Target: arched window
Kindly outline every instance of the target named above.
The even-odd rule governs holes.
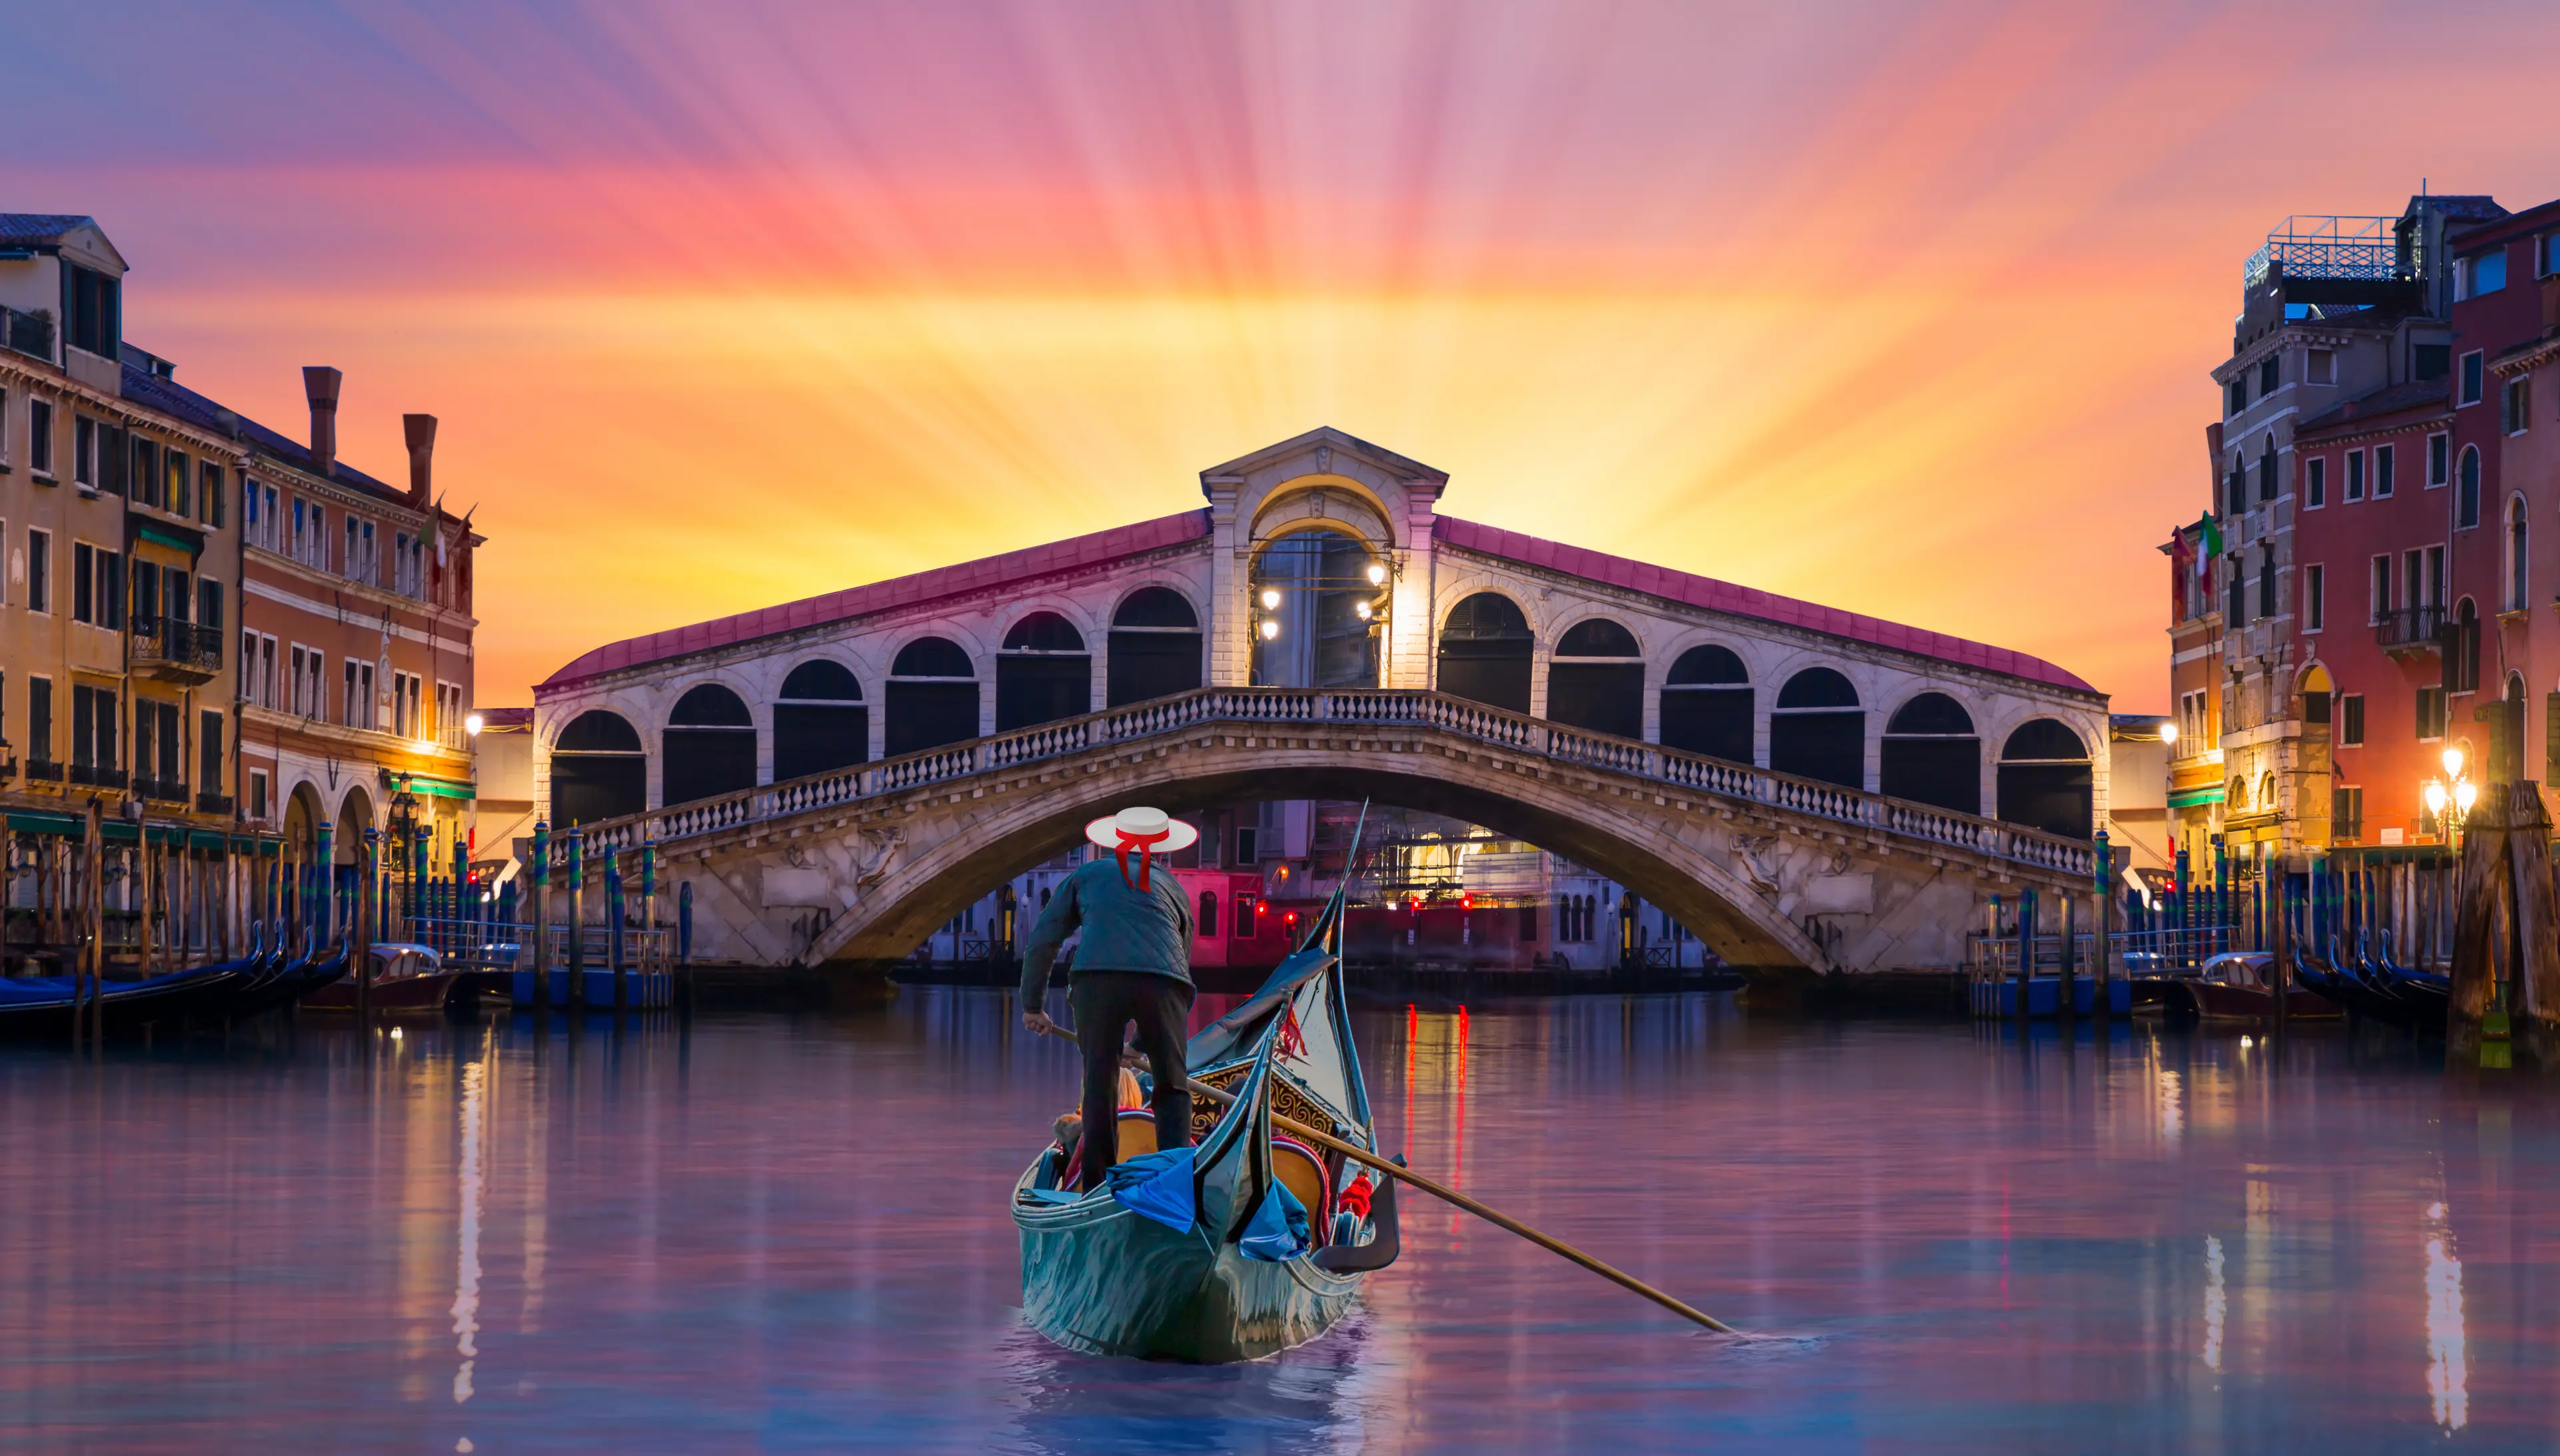
[[[559,828],[640,813],[646,808],[646,757],[640,737],[629,722],[609,710],[590,710],[572,721],[556,740],[550,760],[552,822]]]
[[[906,644],[894,658],[885,691],[885,752],[892,756],[963,741],[979,735],[979,688],[967,653],[956,643],[941,637],[922,637]]]
[[[2505,570],[2505,611],[2521,611],[2529,608],[2528,533],[2527,512],[2524,499],[2520,495],[2511,500],[2508,514]]]
[[[2265,438],[2258,466],[2258,499],[2262,503],[2275,501],[2277,494],[2277,455],[2271,432]]]
[[[1632,738],[1642,738],[1644,668],[1639,645],[1630,630],[1611,619],[1595,618],[1577,623],[1560,637],[1549,670],[1546,716],[1551,721],[1587,730]]]
[[[1703,644],[1684,651],[1671,667],[1661,694],[1661,741],[1664,746],[1746,764],[1756,763],[1754,739],[1755,695],[1742,659],[1728,648]]]
[[[1443,623],[1438,649],[1438,684],[1441,692],[1523,715],[1529,711],[1533,640],[1523,614],[1514,602],[1497,592],[1478,592],[1457,603]]]
[[[1309,529],[1273,540],[1254,558],[1248,579],[1253,685],[1297,688],[1377,687],[1391,571],[1365,539],[1338,531]]]
[[[2279,807],[2279,789],[2277,777],[2272,772],[2262,775],[2259,784],[2256,803],[2259,812],[2272,812]]]
[[[2457,693],[2478,691],[2480,627],[2479,610],[2474,599],[2467,596],[2457,606],[2451,646],[2454,659],[2446,675],[2452,679],[2448,691]]]
[[[774,711],[774,779],[779,782],[866,762],[869,750],[868,711],[855,675],[837,662],[821,659],[798,664],[785,678]]]
[[[1967,814],[1981,813],[1981,744],[1969,714],[1954,698],[1939,692],[1923,692],[1904,704],[1889,719],[1882,741],[1879,788],[1883,794]]]
[[[1219,894],[1214,890],[1203,890],[1199,893],[1196,920],[1196,938],[1214,938],[1218,932]]]
[[[2010,733],[2003,746],[1999,771],[1999,819],[2076,839],[2088,839],[2092,833],[2093,779],[2088,747],[2074,730],[2056,719],[2042,718],[2028,721]]]
[[[1194,608],[1182,595],[1164,586],[1142,587],[1122,603],[1113,618],[1107,644],[1106,707],[1115,708],[1194,690],[1202,685],[1202,637]]]
[[[1770,726],[1770,769],[1858,789],[1864,785],[1863,716],[1854,688],[1842,674],[1830,668],[1814,667],[1798,672],[1781,688]]]
[[[720,684],[701,684],[688,691],[676,704],[664,735],[662,803],[670,807],[753,786],[756,773],[756,736],[752,718],[738,694]]]
[[[2477,445],[2467,445],[2462,452],[2457,473],[2457,492],[2455,504],[2456,526],[2460,528],[2478,527],[2480,520],[2480,456]]]
[[[1067,619],[1052,611],[1035,611],[1017,622],[1007,635],[997,661],[996,730],[1007,731],[1082,715],[1090,711],[1091,661],[1081,636]]]

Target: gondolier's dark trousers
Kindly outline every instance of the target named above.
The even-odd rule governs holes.
[[[1189,1145],[1192,1099],[1187,1086],[1186,1030],[1195,988],[1186,981],[1170,976],[1128,971],[1078,972],[1070,980],[1069,1005],[1084,1061],[1079,1187],[1085,1191],[1105,1186],[1117,1156],[1117,1088],[1124,1028],[1135,1023],[1137,1049],[1149,1058],[1154,1079],[1152,1106],[1159,1150]]]

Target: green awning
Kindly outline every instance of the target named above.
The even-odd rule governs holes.
[[[203,547],[201,541],[190,541],[168,530],[152,524],[144,524],[138,530],[139,539],[153,542],[176,550],[193,554],[199,553]]]
[[[6,812],[7,825],[10,832],[75,836],[84,835],[85,827],[82,818],[61,813],[12,809]]]
[[[2225,802],[2226,788],[2218,784],[2209,787],[2170,793],[2166,805],[2173,809]]]
[[[393,785],[417,794],[469,801],[476,798],[476,787],[471,783],[415,773],[396,773],[392,775]]]

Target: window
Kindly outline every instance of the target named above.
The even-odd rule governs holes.
[[[2259,369],[2258,392],[2262,398],[2275,392],[2280,384],[2280,356],[2272,355],[2261,362]]]
[[[2229,558],[2231,580],[2227,595],[2229,623],[2232,628],[2245,627],[2248,621],[2248,581],[2245,566],[2245,556],[2234,552]]]
[[[71,617],[75,622],[94,623],[94,611],[92,585],[95,551],[88,543],[80,542],[75,544]]]
[[[2388,498],[2394,493],[2396,475],[2396,451],[2394,445],[2384,444],[2375,446],[2372,451],[2372,497],[2377,500]]]
[[[92,269],[67,264],[64,270],[68,275],[64,289],[69,321],[66,340],[72,346],[112,361],[120,356],[120,281]]]
[[[2469,260],[2470,282],[2469,296],[2477,297],[2502,290],[2506,283],[2506,256],[2502,248]]]
[[[96,466],[98,435],[97,421],[85,415],[75,415],[74,481],[76,485],[93,490],[97,489],[98,473]]]
[[[2423,600],[2426,605],[2441,608],[2446,600],[2446,555],[2444,546],[2426,548],[2426,589]]]
[[[2358,842],[2361,837],[2361,788],[2357,786],[2339,786],[2332,789],[2332,813],[2331,834],[2333,841]]]
[[[2306,463],[2305,476],[2306,509],[2318,509],[2325,505],[2326,458],[2313,458]]]
[[[2528,523],[2525,502],[2520,495],[2510,502],[2507,531],[2505,611],[2523,611],[2529,604]]]
[[[2480,522],[2480,456],[2477,446],[2467,445],[2459,459],[2457,494],[2455,505],[2455,523],[2458,529],[2476,528]]]
[[[209,578],[198,577],[198,624],[207,629],[210,640],[219,644],[225,622],[224,591],[220,582]]]
[[[130,476],[132,498],[139,503],[157,508],[163,506],[162,479],[158,467],[158,450],[154,442],[140,435],[129,435],[132,466]]]
[[[27,576],[28,586],[27,606],[30,611],[42,613],[50,611],[50,534],[39,530],[30,530],[28,541]]]
[[[2231,517],[2236,519],[2248,510],[2246,470],[2239,456],[2235,454],[2227,479],[2228,510]]]
[[[244,630],[242,640],[240,695],[243,701],[263,708],[276,709],[283,707],[280,695],[282,689],[277,676],[278,642],[274,636]]]
[[[1196,936],[1202,938],[1214,938],[1218,933],[1218,916],[1219,898],[1216,891],[1204,890],[1199,893],[1195,930]]]
[[[2534,246],[2538,274],[2546,276],[2560,271],[2560,234],[2552,234],[2536,241]]]
[[[2260,559],[2258,615],[2263,618],[2272,617],[2277,613],[2277,571],[2272,545],[2261,547]]]
[[[2335,383],[2335,352],[2327,349],[2312,349],[2307,352],[2306,384],[2330,385]]]
[[[2386,619],[2392,611],[2393,582],[2392,562],[2388,554],[2371,558],[2371,592],[2369,606],[2371,621],[2378,623]]]
[[[4,462],[9,458],[8,396],[6,389],[0,389],[0,462]]]
[[[2449,477],[2449,434],[2438,432],[2429,435],[2427,441],[2428,453],[2427,488],[2438,488],[2447,484]]]
[[[2347,451],[2344,457],[2345,470],[2343,498],[2348,503],[2361,502],[2366,496],[2366,453],[2361,450]]]
[[[2311,565],[2305,568],[2304,607],[2306,615],[2306,631],[2317,632],[2322,630],[2324,623],[2324,570],[2322,566]]]
[[[30,469],[36,475],[51,478],[54,471],[53,447],[54,443],[53,404],[49,402],[31,400],[29,404],[29,440],[28,453]]]
[[[2236,415],[2247,406],[2247,383],[2245,374],[2230,381],[2227,389],[2226,415]]]
[[[53,720],[53,681],[44,677],[33,677],[28,682],[29,714],[28,755],[31,764],[42,764],[50,767],[58,763],[54,750]]]
[[[2423,382],[2446,377],[2450,372],[2450,345],[2412,343],[2411,376],[2413,380]]]
[[[2480,404],[2483,397],[2483,352],[2475,351],[2462,356],[2458,405],[2465,406]]]
[[[1232,937],[1237,938],[1251,938],[1257,934],[1259,927],[1254,911],[1256,900],[1252,893],[1238,893],[1233,896]]]
[[[73,692],[73,768],[92,770],[86,779],[76,773],[76,781],[97,782],[99,775],[114,769],[117,763],[118,699],[114,690],[75,684]]]
[[[220,529],[225,525],[225,502],[227,497],[224,468],[210,460],[202,462],[199,495],[201,510],[200,519],[213,528]]]
[[[467,747],[461,685],[439,681],[436,687],[434,732],[438,742],[446,748],[459,750]]]
[[[223,780],[224,714],[213,711],[201,711],[199,715],[198,747],[199,760],[197,781],[201,795],[220,796]]]
[[[2264,503],[2275,501],[2277,494],[2277,460],[2276,451],[2270,434],[2264,442],[2258,468],[2259,502]]]
[[[163,453],[163,473],[166,489],[166,509],[181,516],[192,514],[192,463],[189,455],[174,449],[169,449]]]
[[[396,735],[407,739],[414,739],[426,735],[420,713],[421,679],[417,674],[396,671],[392,683],[393,717],[392,729]]]
[[[2365,700],[2363,694],[2342,695],[2337,701],[2338,717],[2337,742],[2345,746],[2360,746],[2364,740],[2364,714]]]
[[[2502,421],[2504,432],[2511,435],[2524,432],[2528,428],[2529,399],[2529,379],[2517,378],[2506,383],[2502,390]]]
[[[2439,739],[2445,735],[2447,712],[2447,695],[2443,687],[2421,687],[2415,691],[2415,735],[2422,740]]]

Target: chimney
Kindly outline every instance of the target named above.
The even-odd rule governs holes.
[[[437,422],[435,415],[420,413],[403,414],[404,436],[409,459],[410,479],[408,503],[411,507],[423,509],[431,503],[431,458]]]
[[[324,367],[304,367],[303,373],[311,414],[310,448],[314,459],[314,472],[325,478],[333,476],[336,454],[335,418],[342,377],[338,368]]]

